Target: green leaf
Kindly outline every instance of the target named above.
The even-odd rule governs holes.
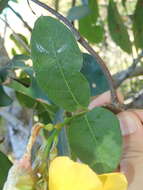
[[[7,106],[11,104],[12,102],[12,100],[5,92],[2,85],[0,85],[0,106]]]
[[[18,3],[18,0],[10,0],[16,3]]]
[[[104,30],[102,26],[96,24],[98,16],[99,16],[98,9],[98,5],[96,0],[89,0],[89,2],[88,6],[90,10],[90,14],[89,14],[83,18],[79,20],[79,30],[82,36],[83,35],[89,42],[94,43],[98,43],[102,41],[103,40],[103,36]]]
[[[44,102],[42,102],[33,98],[31,98],[31,97],[17,91],[16,92],[16,97],[21,105],[24,107],[31,108],[29,109],[34,109],[36,112],[38,116],[39,120],[39,122],[46,124],[49,122],[49,119],[53,120],[55,116],[55,112],[57,112],[58,108],[56,105],[52,104],[47,104]]]
[[[3,82],[7,79],[8,73],[8,71],[6,67],[2,67],[4,68],[0,68],[0,84],[5,83]]]
[[[113,0],[110,0],[108,7],[108,26],[110,34],[113,40],[121,49],[130,54],[132,51],[132,45],[130,41],[127,29],[124,24],[122,18],[119,13],[115,3]]]
[[[84,53],[83,56],[83,66],[81,70],[81,71],[88,81],[90,85],[91,93],[92,96],[94,96],[102,93],[108,90],[109,88],[107,80],[102,70],[94,57],[88,54]]]
[[[0,189],[3,189],[3,186],[7,178],[8,172],[10,168],[12,165],[12,164],[7,157],[8,156],[5,156],[1,151],[0,153],[0,172],[1,170],[0,175]]]
[[[117,167],[119,163],[121,157],[122,149],[122,139],[120,129],[119,122],[116,116],[111,112],[110,111],[103,108],[98,107],[84,115],[77,117],[71,121],[71,122],[68,129],[68,133],[69,141],[71,148],[81,161],[87,163],[92,169],[98,173],[103,173],[110,172],[114,171]]]
[[[50,107],[45,104],[43,104],[39,102],[37,102],[37,105],[35,109],[37,110],[37,114],[39,121],[40,122],[44,124],[52,123],[52,121],[54,118],[55,116],[55,112],[58,111],[54,108],[57,108],[53,106],[55,105],[51,106],[51,109],[48,108]],[[47,131],[43,131],[45,132],[46,135],[47,133]]]
[[[82,6],[77,6],[73,7],[69,10],[67,18],[71,21],[73,21],[77,19],[78,20],[82,18],[90,13],[90,10],[88,6],[86,5],[80,5]]]
[[[51,119],[53,119],[56,111],[57,111],[58,107],[51,102],[47,96],[46,96],[38,85],[36,80],[34,76],[34,73],[31,67],[25,65],[25,63],[21,61],[21,57],[23,59],[27,59],[27,57],[20,56],[16,57],[15,57],[11,63],[11,68],[14,69],[22,69],[23,73],[24,74],[29,76],[30,78],[27,79],[31,80],[30,85],[28,81],[29,88],[20,83],[20,81],[22,81],[20,77],[19,80],[19,81],[14,80],[8,85],[7,86],[14,89],[16,92],[16,96],[20,104],[25,107],[31,108],[37,110],[40,121],[45,121],[46,119],[44,118],[49,117],[50,114]],[[25,80],[28,78],[24,78],[24,83],[28,82]],[[42,110],[44,111],[41,111]]]
[[[39,99],[44,102],[48,104],[49,104],[49,99],[43,92],[38,85],[35,79],[33,77],[31,83],[30,87],[26,87],[20,83],[16,81],[15,80],[11,81],[11,83],[7,85],[8,87],[12,88],[17,91],[26,95],[32,98],[37,100]]]
[[[37,103],[37,101],[29,96],[26,95],[17,91],[16,92],[16,97],[21,105],[24,107],[31,108],[31,109],[34,108],[34,110]]]
[[[37,100],[40,99],[48,103],[48,105],[50,101],[49,99],[42,90],[37,83],[35,76],[34,78],[34,73],[33,68],[32,68],[27,65],[22,61],[20,61],[16,59],[11,62],[11,68],[14,69],[22,69],[23,73],[22,73],[24,76],[24,84],[26,83],[26,79],[28,79],[29,81],[29,78],[26,78],[25,75],[30,77],[30,86],[28,83],[29,87],[25,86],[24,85],[20,83],[20,81],[22,82],[21,78],[20,77],[18,81],[16,80],[11,81],[11,83],[6,86],[8,86],[14,89],[19,92],[24,94],[32,98]]]
[[[137,48],[143,48],[143,0],[138,0],[136,6],[135,11],[133,17],[133,26],[134,38],[135,44]]]
[[[122,4],[124,8],[126,8],[126,4],[127,0],[122,0]]]
[[[26,61],[32,57],[22,54],[17,54],[19,55],[15,55],[11,61]]]
[[[28,46],[29,46],[27,38],[23,35],[19,33],[17,33],[15,37],[15,34],[11,34],[10,37],[10,39],[14,42],[16,46],[22,54],[29,55],[29,52],[26,50],[28,49],[26,49],[22,46],[20,41],[18,40],[16,36],[20,37],[18,38],[20,39]]]
[[[7,7],[8,3],[9,0],[0,0],[0,14],[3,10],[3,9]]]
[[[74,37],[70,30],[63,24],[57,20],[51,17],[45,17],[41,16],[36,22],[32,34],[31,44],[32,48],[32,56],[34,69],[36,73],[36,77],[39,85],[53,102],[59,106],[60,106],[68,111],[76,111],[74,110],[87,107],[89,103],[90,90],[89,87],[88,82],[85,78],[80,72],[82,65],[83,60],[81,53]]]

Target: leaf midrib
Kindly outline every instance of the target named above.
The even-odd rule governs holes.
[[[96,145],[97,143],[97,142],[96,138],[94,134],[94,132],[91,125],[90,125],[87,115],[85,115],[84,118],[87,124],[87,126],[91,135],[93,140],[95,143]]]
[[[60,64],[58,59],[56,58],[58,57],[56,51],[55,52],[55,47],[53,43],[52,44],[54,51],[56,61],[56,65],[57,65],[61,74],[68,89],[70,94],[71,94],[71,95],[73,99],[76,104],[82,107],[79,103],[77,99],[74,95],[68,83],[64,74],[64,72],[62,66]]]

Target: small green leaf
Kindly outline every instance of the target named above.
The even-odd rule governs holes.
[[[18,3],[18,0],[10,0],[16,3]]]
[[[0,85],[0,106],[7,106],[11,104],[12,102],[12,100],[5,92],[2,85]]]
[[[73,7],[69,10],[67,18],[71,21],[73,21],[77,19],[78,20],[82,18],[90,13],[90,10],[88,6],[86,5],[80,5],[82,6],[77,6]]]
[[[5,67],[1,68],[0,69],[0,84],[5,83],[3,82],[7,79],[8,73],[8,69]]]
[[[94,57],[88,54],[84,53],[83,56],[83,66],[81,70],[81,71],[88,81],[90,85],[91,93],[92,96],[94,96],[102,93],[108,90],[109,88],[107,80],[102,70],[97,62]]]
[[[126,4],[127,0],[122,0],[122,4],[124,8],[126,8]]]
[[[104,30],[102,26],[96,24],[98,16],[99,16],[98,9],[98,5],[96,0],[89,0],[89,2],[88,6],[90,10],[90,14],[89,14],[83,18],[79,20],[79,30],[82,36],[83,35],[89,42],[94,43],[98,43],[102,41],[103,39]]]
[[[24,54],[18,54],[14,56],[11,61],[25,61],[31,58],[29,57],[31,56],[28,56]]]
[[[32,98],[37,100],[39,99],[44,102],[48,104],[49,104],[49,98],[46,96],[38,85],[34,77],[32,78],[31,79],[31,83],[30,87],[26,87],[20,83],[16,81],[15,80],[11,81],[11,83],[7,85],[8,87],[12,88],[18,92],[22,93]]]
[[[68,129],[68,133],[69,141],[72,151],[77,155],[80,160],[86,163],[93,169],[98,173],[103,173],[110,172],[114,171],[117,167],[119,163],[121,157],[122,149],[122,140],[119,122],[116,116],[111,112],[110,111],[103,108],[98,107],[96,108],[84,115],[74,118],[71,122]]]
[[[7,157],[8,156],[5,156],[1,151],[0,154],[0,189],[3,189],[3,186],[7,178],[8,172],[10,168],[12,165],[12,164]]]
[[[0,14],[3,10],[3,9],[7,7],[8,3],[9,0],[0,0]]]
[[[31,97],[17,91],[14,93],[16,93],[16,97],[21,105],[24,107],[31,108],[31,109],[34,108],[35,110],[35,105],[37,104],[36,100],[32,98]]]
[[[132,51],[132,45],[130,41],[127,29],[124,24],[122,18],[119,13],[115,3],[113,0],[110,0],[108,7],[108,29],[109,27],[110,34],[114,42],[123,50],[130,54]]]
[[[38,102],[37,101],[37,105],[35,107],[36,112],[37,110],[37,114],[39,121],[40,122],[44,124],[52,123],[52,122],[55,117],[55,115],[58,109],[55,105],[48,106],[48,105]],[[45,134],[47,134],[47,131],[45,131]]]
[[[60,106],[68,111],[74,111],[79,108],[84,108],[88,106],[89,102],[90,91],[89,87],[88,82],[85,78],[80,72],[82,66],[83,58],[75,39],[73,35],[66,26],[57,20],[51,17],[45,17],[41,16],[36,22],[32,34],[31,44],[32,48],[32,56],[34,69],[36,73],[36,77],[39,85],[53,102],[59,106]]]
[[[46,118],[46,114],[50,115],[51,119],[53,119],[56,111],[57,111],[58,107],[51,102],[47,96],[46,96],[38,85],[34,76],[34,73],[31,67],[25,65],[24,62],[18,60],[21,57],[17,57],[17,60],[14,61],[11,67],[14,69],[19,68],[23,70],[24,72],[22,73],[26,74],[30,77],[31,83],[29,84],[28,82],[29,87],[26,87],[19,82],[15,80],[11,81],[12,82],[8,85],[7,86],[14,89],[16,91],[16,95],[18,100],[22,106],[27,106],[25,107],[31,108],[37,110],[40,121],[42,120],[41,117]],[[47,113],[41,113],[41,109],[42,110]],[[26,78],[24,78],[24,82],[26,82]],[[23,57],[24,59],[26,58],[24,57]],[[45,121],[47,119],[43,120]],[[20,78],[19,80],[21,81]]]
[[[137,48],[143,48],[143,0],[138,0],[136,6],[135,11],[133,17],[133,26],[134,38],[135,44]]]
[[[29,55],[29,53],[26,48],[24,48],[21,44],[21,43],[17,38],[14,33],[13,35],[12,33],[10,36],[10,39],[14,42],[16,46],[22,54]],[[19,39],[20,39],[28,46],[29,46],[27,38],[23,35],[19,33],[15,34],[19,37]]]

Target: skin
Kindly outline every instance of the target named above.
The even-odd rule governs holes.
[[[126,176],[129,184],[128,189],[129,190],[135,190],[142,189],[143,185],[143,110],[137,109],[131,109],[122,112],[117,115],[118,118],[120,122],[121,131],[123,136],[123,153],[119,168],[120,172],[123,172]],[[110,92],[108,91],[99,96],[94,98],[91,102],[88,109],[92,109],[97,106],[101,106],[107,104],[111,102],[111,99]],[[119,100],[122,104],[123,102],[123,97],[119,91],[117,92]]]

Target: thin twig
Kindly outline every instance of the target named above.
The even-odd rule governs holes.
[[[28,24],[22,17],[19,13],[14,10],[9,4],[8,6],[11,10],[23,23],[26,28],[31,32],[32,32],[32,29]]]
[[[131,71],[133,71],[136,67],[140,60],[143,56],[143,49],[136,59],[133,59],[133,63],[131,67]]]
[[[36,14],[31,7],[30,2],[29,4],[29,0],[27,0],[27,3],[31,11],[35,16]]]
[[[27,45],[15,32],[8,23],[7,21],[0,17],[0,21],[1,19],[10,29],[13,33],[13,34],[17,41],[21,42],[20,43],[25,49],[26,50],[30,53],[31,52],[29,47]]]
[[[72,0],[72,7],[74,7],[76,3],[76,0]]]
[[[122,82],[128,78],[133,75],[133,74],[136,70],[136,68],[141,59],[142,57],[143,59],[143,51],[141,51],[141,52],[136,59],[133,59],[133,62],[131,66],[126,70],[124,70],[116,74],[115,74],[114,78],[116,79],[117,77],[116,83],[116,87],[118,87]]]
[[[6,34],[7,30],[7,26],[6,23],[5,23],[3,35],[2,40],[3,38],[3,43],[4,45]],[[5,16],[5,21],[7,18],[5,14]]]
[[[76,0],[72,0],[72,4],[71,7],[73,8],[76,4]],[[74,27],[74,20],[71,22]]]
[[[111,91],[112,103],[115,107],[119,107],[120,104],[117,96],[114,84],[114,82],[110,73],[107,67],[104,62],[100,57],[88,43],[83,37],[81,37],[80,33],[75,29],[70,21],[62,15],[47,5],[37,0],[30,0],[35,3],[41,7],[42,7],[51,13],[64,23],[64,24],[68,26],[69,28],[74,34],[77,40],[91,55],[96,59],[98,63],[101,67],[108,81],[109,86]]]
[[[55,10],[58,11],[59,9],[59,0],[55,0]]]

